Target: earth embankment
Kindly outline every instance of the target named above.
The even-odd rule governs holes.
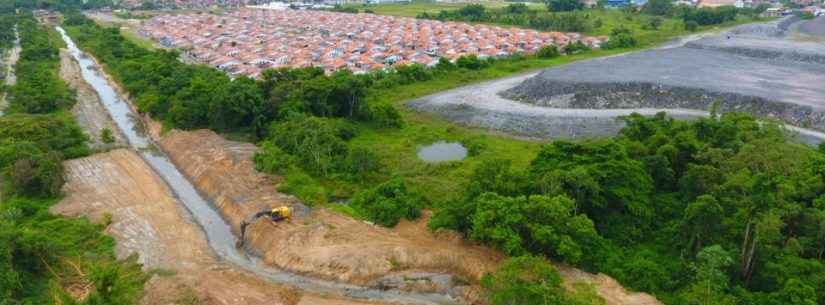
[[[189,216],[162,179],[133,151],[122,149],[65,162],[67,182],[62,190],[67,196],[51,210],[55,213],[71,217],[86,217],[95,222],[101,222],[110,217],[111,223],[105,231],[117,240],[116,253],[120,259],[135,253],[146,270],[162,269],[167,271],[154,276],[146,285],[141,304],[146,305],[178,304],[182,300],[196,300],[203,305],[255,304],[264,305],[283,305],[306,304],[329,305],[377,305],[381,303],[341,299],[305,293],[286,286],[273,284],[218,260],[208,245],[206,238],[201,229]]]
[[[245,245],[252,252],[262,257],[265,263],[282,269],[327,279],[374,287],[412,291],[445,293],[463,298],[470,303],[483,304],[484,300],[476,284],[484,273],[492,271],[503,257],[500,253],[468,242],[453,232],[430,232],[425,225],[429,214],[417,221],[403,221],[393,229],[386,229],[319,208],[303,213],[290,222],[255,221],[247,228]],[[149,130],[159,141],[162,148],[203,194],[217,206],[237,233],[240,222],[261,209],[282,205],[301,207],[294,198],[278,193],[276,182],[269,177],[255,171],[251,158],[256,148],[250,144],[229,141],[208,130],[188,131],[173,130],[161,135],[159,125],[149,122]],[[567,283],[585,282],[594,284],[599,294],[611,305],[660,304],[655,298],[646,294],[628,292],[607,275],[594,275],[570,267],[559,267]]]
[[[470,244],[449,233],[435,234],[427,231],[425,219],[412,223],[403,223],[393,229],[382,228],[319,208],[308,212],[292,197],[279,193],[275,183],[267,176],[256,172],[251,158],[256,148],[250,144],[228,141],[208,130],[188,131],[171,130],[162,136],[159,143],[179,168],[209,200],[213,202],[233,228],[236,234],[240,235],[240,223],[259,211],[282,205],[291,205],[300,212],[293,221],[276,223],[260,219],[252,222],[246,229],[245,244],[250,251],[263,258],[264,262],[280,269],[364,286],[413,291],[444,293],[459,297],[466,297],[470,301],[479,300],[478,289],[475,285],[466,286],[463,282],[476,283],[484,273],[492,271],[502,256],[486,248]]]

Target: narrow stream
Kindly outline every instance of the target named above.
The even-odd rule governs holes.
[[[71,54],[78,62],[81,68],[82,77],[97,91],[104,106],[111,115],[117,125],[123,132],[129,143],[166,182],[203,230],[210,246],[220,258],[273,282],[293,286],[313,293],[336,295],[355,298],[405,303],[449,305],[461,304],[448,295],[423,293],[408,293],[395,290],[381,290],[313,278],[268,268],[259,263],[259,259],[248,255],[235,247],[237,239],[231,232],[230,227],[211,204],[204,200],[189,181],[178,170],[164,153],[160,152],[150,138],[143,133],[140,123],[126,101],[122,100],[104,76],[98,70],[96,63],[80,51],[72,40],[60,26],[56,27],[66,44]]]

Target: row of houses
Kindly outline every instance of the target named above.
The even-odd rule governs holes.
[[[304,10],[281,10],[241,9],[221,15],[203,14],[164,15],[147,20],[141,28],[141,34],[155,40],[165,47],[181,49],[191,61],[208,64],[231,73],[257,76],[263,69],[286,66],[295,67],[318,66],[330,71],[346,68],[358,72],[382,69],[389,66],[415,63],[434,66],[441,57],[452,60],[465,55],[476,55],[482,58],[508,56],[515,53],[532,53],[547,45],[565,46],[578,40],[596,49],[607,37],[585,37],[577,33],[539,32],[534,30],[438,21],[370,14],[354,14]]]

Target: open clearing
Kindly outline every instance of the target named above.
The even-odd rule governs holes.
[[[795,126],[825,130],[825,86],[825,64],[819,63],[819,56],[825,55],[825,46],[788,40],[784,32],[791,21],[742,26],[728,33],[702,38],[679,47],[664,48],[579,62],[547,69],[534,76],[526,75],[457,89],[416,100],[409,104],[415,109],[437,113],[462,124],[495,129],[526,136],[545,138],[597,137],[614,134],[624,125],[615,118],[635,112],[648,115],[665,110],[674,116],[684,118],[704,115],[716,100],[723,99],[721,111],[743,111],[767,118],[775,118]]]

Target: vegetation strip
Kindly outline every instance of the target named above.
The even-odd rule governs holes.
[[[69,219],[52,215],[48,209],[61,198],[60,189],[63,183],[63,160],[88,155],[87,138],[66,110],[74,103],[73,94],[57,75],[59,41],[50,28],[38,24],[29,12],[15,16],[5,14],[3,18],[17,18],[23,47],[18,65],[19,82],[9,90],[10,113],[0,118],[0,168],[2,172],[2,196],[0,200],[0,283],[0,303],[18,304],[133,304],[141,294],[144,280],[148,279],[134,259],[118,262],[115,258],[113,240],[101,232],[105,225],[92,224],[85,219]]]

